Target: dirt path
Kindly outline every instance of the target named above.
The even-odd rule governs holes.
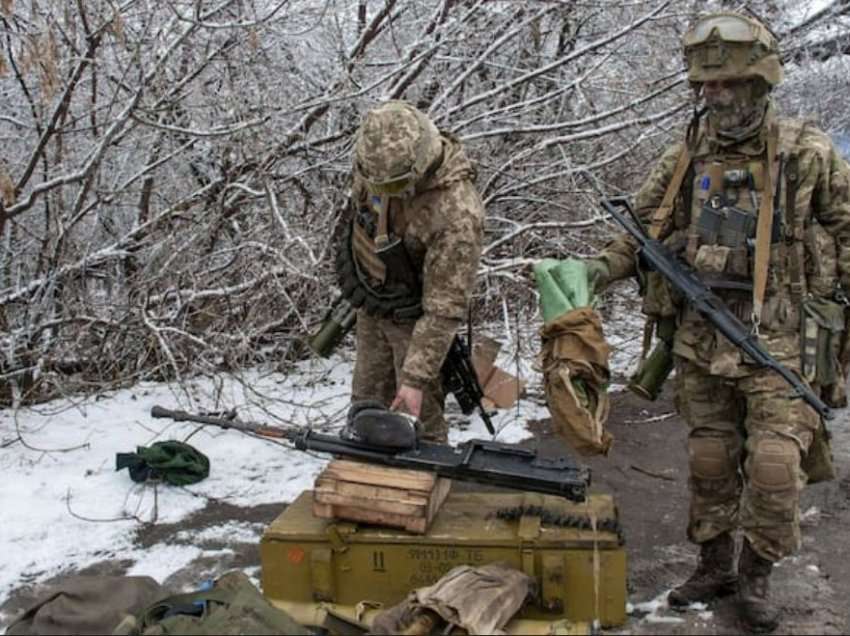
[[[668,394],[655,403],[644,402],[627,393],[614,394],[610,429],[617,439],[609,457],[588,462],[593,471],[593,490],[614,494],[624,527],[629,561],[630,618],[624,626],[609,633],[638,634],[741,634],[731,599],[681,613],[668,609],[662,595],[689,575],[695,561],[696,550],[684,538],[687,514],[686,428],[674,413]],[[838,634],[850,632],[850,540],[846,530],[850,525],[850,438],[846,413],[832,425],[839,480],[806,488],[803,503],[804,547],[799,555],[780,562],[774,575],[774,593],[786,612],[778,633],[801,634]],[[138,530],[136,542],[141,548],[161,543],[181,544],[208,529],[236,519],[263,527],[281,512],[283,504],[241,508],[218,502],[176,524],[160,524]],[[259,568],[258,543],[220,539],[204,540],[206,555],[174,573],[161,583],[176,590],[189,586],[233,568],[242,568],[257,575]],[[30,602],[37,590],[24,585],[0,606],[0,615],[9,616]],[[133,564],[112,558],[85,569],[90,574],[122,574]],[[532,431],[552,441],[547,421],[530,423]],[[0,630],[6,626],[0,619]]]
[[[681,613],[668,609],[662,599],[665,592],[688,577],[695,563],[697,549],[686,541],[687,501],[686,426],[674,413],[669,394],[654,403],[645,402],[626,392],[614,396],[610,429],[617,439],[609,458],[588,462],[593,470],[594,488],[615,494],[625,531],[629,566],[629,599],[633,608],[629,622],[619,632],[637,634],[739,634],[742,630],[735,617],[734,599],[720,600],[711,606]],[[830,428],[834,431],[834,450],[839,480],[807,487],[802,502],[804,543],[799,555],[780,561],[772,577],[773,593],[785,612],[777,633],[798,634],[844,634],[850,629],[850,538],[847,533],[850,513],[850,434],[847,430],[847,414],[842,412]]]

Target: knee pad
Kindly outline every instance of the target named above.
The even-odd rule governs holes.
[[[689,462],[691,475],[697,479],[716,480],[733,478],[737,472],[736,454],[730,451],[729,444],[732,442],[721,437],[691,437],[688,442],[689,446]]]
[[[800,452],[798,445],[792,440],[777,436],[767,436],[756,439],[752,445],[752,451],[748,461],[749,468],[748,472],[751,485],[755,489],[770,493],[797,490],[799,478]]]

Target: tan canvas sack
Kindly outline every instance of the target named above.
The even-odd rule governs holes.
[[[545,324],[541,331],[542,347],[540,362],[543,374],[546,398],[555,431],[580,455],[607,454],[614,437],[604,429],[610,406],[606,390],[610,375],[609,365],[610,347],[605,341],[600,316],[588,306],[568,312]]]

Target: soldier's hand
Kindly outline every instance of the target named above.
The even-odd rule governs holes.
[[[422,390],[412,387],[408,385],[402,384],[398,390],[396,395],[390,407],[391,410],[402,411],[419,418],[421,413],[421,409],[423,397]]]

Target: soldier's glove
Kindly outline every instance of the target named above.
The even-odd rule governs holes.
[[[587,274],[589,286],[595,294],[602,293],[606,288],[610,282],[610,269],[608,265],[604,260],[597,258],[582,259],[587,268]]]

